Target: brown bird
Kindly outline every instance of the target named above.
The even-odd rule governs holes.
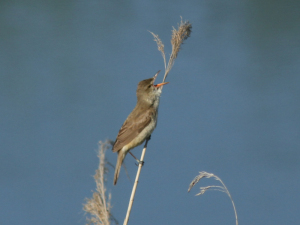
[[[134,109],[129,115],[120,129],[113,147],[112,152],[118,152],[117,165],[116,163],[114,178],[114,185],[116,185],[119,175],[122,163],[127,153],[132,149],[137,146],[141,145],[151,134],[155,128],[157,123],[158,109],[160,96],[162,91],[162,86],[169,82],[166,82],[155,85],[154,86],[154,82],[157,76],[160,71],[158,71],[153,78],[150,78],[139,82],[136,93],[137,95],[137,103]]]

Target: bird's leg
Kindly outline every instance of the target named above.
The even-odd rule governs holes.
[[[139,161],[133,154],[133,152],[132,154],[129,150],[129,152],[136,161],[139,162]]]
[[[129,152],[134,159],[139,163],[137,164],[141,164],[143,166],[144,165],[144,161],[141,161],[134,156],[132,152],[131,154],[130,150]],[[149,140],[151,139],[151,134],[150,136],[146,138],[146,142],[145,143],[144,148],[146,148]]]
[[[151,135],[149,135],[146,139],[144,147],[144,149],[147,148],[148,141],[151,139]],[[144,165],[144,161],[141,161],[136,159],[140,165],[141,163],[142,167]]]
[[[138,164],[142,164],[143,166],[144,162],[142,161],[141,161],[134,156],[132,152],[131,154],[130,150],[129,152],[132,156],[138,163]]]

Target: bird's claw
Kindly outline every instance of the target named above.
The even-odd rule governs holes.
[[[144,165],[144,161],[142,161],[138,160],[138,163],[135,163],[135,164],[137,167],[140,163],[142,167]]]

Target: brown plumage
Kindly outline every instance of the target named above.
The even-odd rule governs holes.
[[[116,185],[119,175],[122,163],[127,153],[132,149],[137,146],[142,144],[151,134],[156,127],[158,110],[159,100],[161,93],[162,87],[165,83],[154,85],[154,82],[159,72],[153,77],[139,82],[137,90],[137,103],[134,109],[129,115],[122,126],[117,136],[115,143],[113,147],[113,152],[118,152],[118,156],[117,163],[115,169],[114,181],[114,185]]]

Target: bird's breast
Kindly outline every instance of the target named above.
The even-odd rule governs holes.
[[[151,134],[155,128],[156,127],[157,119],[157,112],[152,118],[150,123],[135,137],[132,141],[123,147],[124,152],[125,151],[128,151],[133,148],[137,146],[142,144]]]

